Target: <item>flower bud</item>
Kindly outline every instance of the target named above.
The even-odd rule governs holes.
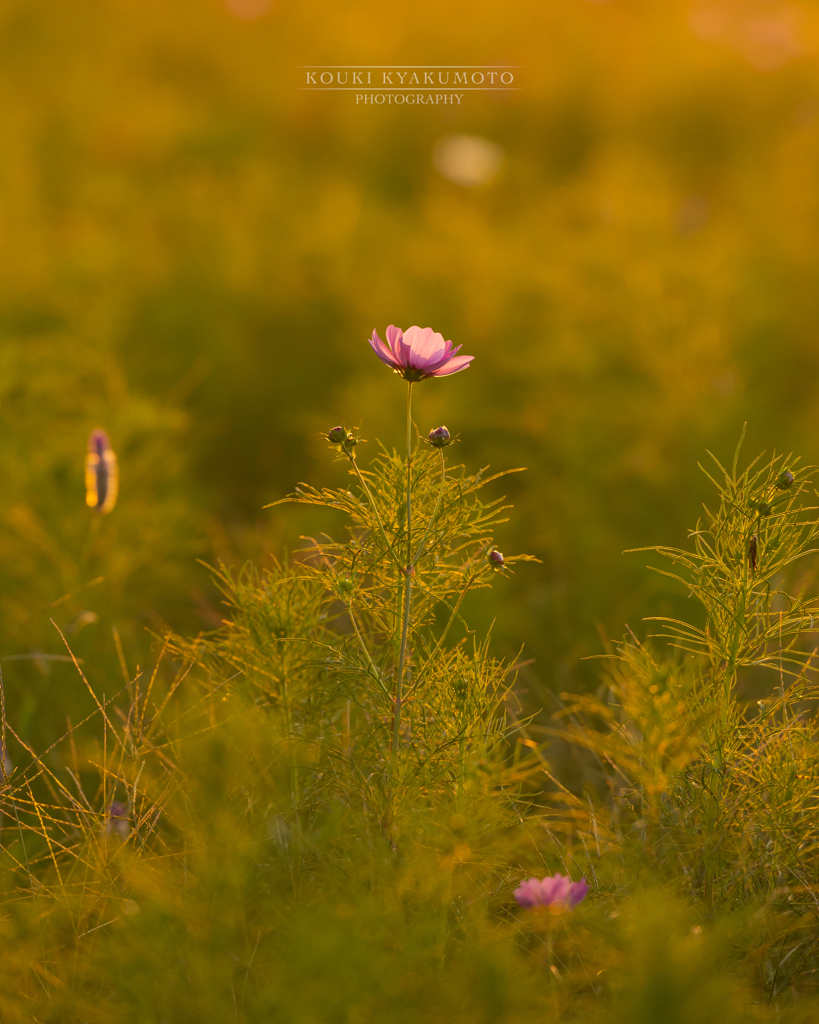
[[[791,487],[794,481],[794,476],[792,472],[787,469],[783,469],[776,482],[777,489],[785,490]]]
[[[487,556],[490,563],[493,567],[500,569],[504,567],[504,556],[498,549],[492,549]]]
[[[428,437],[429,443],[434,446],[442,448],[449,444],[451,439],[451,435],[446,426],[442,426],[430,430]]]
[[[116,504],[118,492],[118,469],[116,456],[111,446],[107,433],[99,428],[92,431],[89,437],[85,465],[86,505],[102,513],[109,513]]]
[[[327,435],[328,441],[332,444],[340,444],[347,440],[347,430],[342,426],[336,426],[329,431]]]

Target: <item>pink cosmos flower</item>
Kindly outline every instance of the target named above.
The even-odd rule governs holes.
[[[572,884],[570,877],[557,874],[540,879],[531,878],[521,883],[514,893],[514,897],[520,906],[528,909],[547,908],[557,913],[572,909],[587,895],[588,885],[585,878]]]
[[[410,327],[405,333],[395,326],[389,326],[386,332],[387,344],[385,344],[374,330],[370,342],[377,356],[385,363],[410,382],[416,382],[432,376],[442,376],[452,374],[466,368],[474,356],[456,356],[462,346],[453,349],[452,342],[444,340],[443,336],[429,328]]]

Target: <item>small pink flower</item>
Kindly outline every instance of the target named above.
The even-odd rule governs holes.
[[[572,883],[569,876],[558,874],[541,879],[531,878],[521,883],[513,895],[520,906],[529,909],[546,908],[557,914],[574,908],[587,895],[588,885],[585,879]]]
[[[452,342],[444,340],[443,336],[429,328],[410,327],[405,333],[395,326],[389,326],[386,332],[387,344],[385,344],[374,330],[370,342],[377,356],[385,363],[410,382],[416,382],[432,376],[442,376],[452,374],[466,368],[474,356],[456,356],[462,346],[453,349]]]

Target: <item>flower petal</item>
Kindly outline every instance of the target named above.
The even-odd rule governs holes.
[[[386,330],[387,340],[395,355],[396,360],[402,368],[406,368],[409,364],[408,360],[411,352],[411,347],[406,338],[405,333],[398,328],[392,325]]]
[[[554,877],[553,900],[558,900],[564,903],[568,904],[570,899],[571,889],[571,881],[569,876],[563,876],[557,873]]]
[[[571,909],[584,899],[588,891],[588,884],[585,878],[579,881],[571,884],[570,892],[568,902]]]
[[[399,368],[399,365],[392,351],[384,343],[380,338],[374,329],[371,339],[368,339],[371,346],[376,354],[384,363],[392,368]]]
[[[469,366],[475,356],[455,356],[449,360],[442,366],[435,370],[430,372],[430,376],[436,376],[436,377],[453,374]]]
[[[430,328],[422,328],[415,326],[409,328],[404,337],[404,342],[409,344],[411,351],[408,365],[415,369],[426,371],[428,364],[433,363],[439,363],[447,348],[447,343],[441,335]]]
[[[540,903],[540,882],[534,878],[530,878],[522,883],[514,892],[514,897],[520,906],[529,909]]]
[[[440,367],[444,365],[460,351],[462,344],[453,349],[450,341],[446,341],[447,348],[443,355],[435,362],[429,361],[425,367],[425,372],[431,375]]]
[[[561,887],[562,876],[557,875],[544,877],[541,883],[542,904],[549,906],[554,901],[562,898],[562,885]]]

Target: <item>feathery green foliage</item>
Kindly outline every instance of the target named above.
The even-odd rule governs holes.
[[[738,473],[739,447],[731,470],[712,480],[718,491],[718,508],[693,530],[694,551],[655,547],[683,570],[673,574],[701,604],[706,620],[698,625],[657,617],[679,655],[664,655],[631,639],[623,642],[602,692],[570,699],[558,715],[557,734],[588,752],[585,770],[596,799],[586,800],[564,788],[559,791],[564,829],[573,828],[609,862],[607,886],[613,893],[628,885],[636,861],[669,881],[711,917],[756,908],[754,927],[766,936],[749,960],[770,998],[805,989],[819,964],[819,826],[819,693],[815,672],[816,598],[808,596],[810,565],[799,561],[813,554],[818,532],[810,473],[790,458],[757,459]]]
[[[419,792],[425,807],[457,806],[478,764],[497,766],[503,759],[501,745],[507,728],[502,708],[510,690],[509,670],[489,654],[489,641],[470,634],[460,610],[469,591],[488,586],[497,571],[487,557],[492,545],[492,530],[505,510],[500,500],[482,501],[479,491],[498,476],[467,475],[462,467],[448,467],[442,450],[415,450],[410,466],[414,515],[410,537],[406,531],[406,460],[383,450],[369,469],[360,470],[352,448],[347,452],[354,489],[316,489],[304,483],[289,500],[338,510],[345,515],[347,539],[311,538],[293,562],[261,575],[249,566],[235,579],[224,570],[218,576],[234,616],[217,635],[177,647],[181,654],[204,665],[213,681],[238,674],[241,687],[278,715],[297,752],[293,767],[292,801],[298,808],[317,784],[326,798],[363,801],[389,826],[416,805]],[[397,758],[390,755],[394,727],[407,564],[412,575],[413,587]],[[529,556],[508,557],[509,566]]]
[[[480,496],[485,477],[448,464],[440,451],[411,452],[415,520],[411,539],[405,535],[405,460],[384,450],[364,469],[348,455],[350,487],[318,490],[302,484],[293,499],[345,513],[347,539],[311,538],[296,556],[267,570],[217,571],[228,612],[220,629],[189,640],[168,635],[152,673],[136,675],[49,749],[35,755],[4,719],[10,764],[2,788],[2,940],[10,953],[0,961],[0,1013],[9,1021],[114,1021],[209,1020],[507,1022],[526,1014],[562,1021],[804,1021],[817,1006],[809,993],[819,939],[815,909],[816,703],[808,651],[801,671],[793,671],[798,636],[787,648],[791,675],[759,644],[756,660],[775,675],[762,705],[743,697],[752,658],[738,653],[732,684],[725,685],[732,626],[721,610],[758,585],[743,569],[748,528],[761,537],[756,571],[767,583],[770,565],[792,565],[811,542],[804,504],[787,494],[780,522],[764,531],[746,508],[770,487],[770,466],[739,501],[736,470],[725,482],[720,513],[710,518],[710,549],[721,551],[726,571],[690,577],[724,631],[713,639],[716,654],[656,653],[635,640],[622,646],[599,697],[575,698],[548,732],[586,751],[584,789],[557,746],[543,747],[531,738],[542,725],[519,716],[513,667],[499,662],[463,622],[466,592],[492,583],[492,530],[505,508]],[[593,893],[571,913],[538,915],[515,907],[512,892],[523,877],[556,870],[589,877]],[[391,750],[407,549],[412,553],[415,582],[407,665],[406,707],[397,759]],[[753,618],[777,612],[756,596],[745,601],[740,636],[762,636]],[[801,472],[791,494],[805,496]]]

